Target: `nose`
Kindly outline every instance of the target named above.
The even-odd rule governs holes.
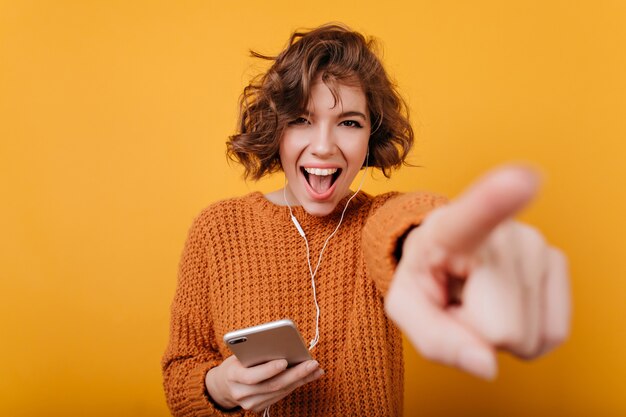
[[[337,145],[335,135],[332,128],[327,126],[319,125],[311,137],[309,146],[312,154],[317,157],[323,159],[334,155],[337,149]]]

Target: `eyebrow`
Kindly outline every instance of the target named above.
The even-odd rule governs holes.
[[[366,115],[360,112],[356,111],[348,111],[340,114],[340,118],[347,117],[352,117],[357,116],[363,118],[364,120],[368,120],[367,119]]]
[[[367,119],[366,115],[361,112],[357,111],[346,111],[338,115],[338,118],[352,117],[357,116],[355,117],[360,117],[365,120],[367,120]],[[315,113],[311,111],[306,111],[302,113],[311,116],[315,116]]]

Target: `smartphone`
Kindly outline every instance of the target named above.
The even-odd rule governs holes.
[[[293,321],[284,319],[230,332],[224,335],[224,341],[243,366],[249,367],[278,359],[286,359],[290,367],[312,358],[304,342]]]

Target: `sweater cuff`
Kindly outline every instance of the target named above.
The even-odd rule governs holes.
[[[241,408],[236,408],[232,410],[223,410],[211,399],[206,388],[205,378],[208,371],[220,363],[212,361],[198,364],[190,373],[185,388],[185,393],[190,402],[190,407],[193,411],[193,415],[198,417],[221,416],[243,416],[244,412]]]
[[[403,194],[389,200],[371,216],[363,230],[363,247],[364,259],[368,270],[382,295],[386,296],[399,260],[400,246],[407,234],[411,229],[420,225],[424,219],[431,211],[447,202],[446,197],[428,193]]]

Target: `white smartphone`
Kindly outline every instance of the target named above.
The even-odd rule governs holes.
[[[303,340],[294,323],[288,318],[230,332],[224,335],[224,342],[246,368],[277,359],[286,359],[290,367],[312,358]]]

